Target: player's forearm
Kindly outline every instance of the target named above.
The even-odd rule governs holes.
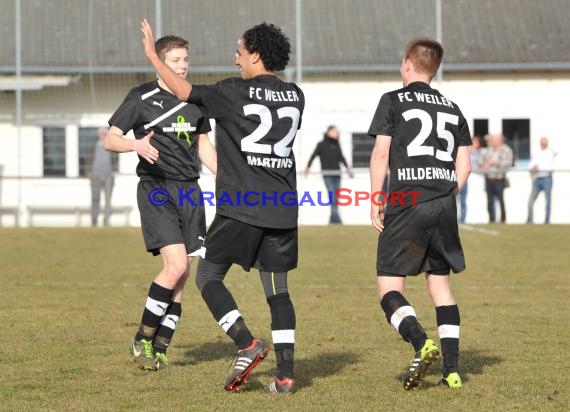
[[[466,146],[460,146],[457,154],[456,163],[456,168],[457,188],[458,192],[462,190],[471,172],[471,164],[469,152]]]
[[[388,172],[389,156],[391,141],[391,136],[377,135],[374,147],[371,156],[370,164],[371,174],[371,193],[373,193],[381,190]]]
[[[159,76],[173,93],[182,101],[187,101],[193,86],[187,81],[179,76],[171,69],[157,56],[148,57]]]
[[[200,160],[213,174],[217,174],[217,156],[216,151],[214,147],[209,140],[207,134],[201,134],[200,137],[198,152]]]
[[[458,191],[461,191],[467,181],[468,178],[471,172],[471,171],[470,167],[469,169],[457,169],[456,172],[457,177]]]
[[[380,151],[378,146],[375,146],[371,156],[370,166],[371,174],[371,193],[373,193],[382,190],[387,171],[388,163],[388,156]]]
[[[126,139],[123,135],[121,131],[114,130],[114,126],[107,134],[104,141],[104,148],[108,151],[117,152],[121,153],[133,151],[134,149],[134,141],[131,139]]]

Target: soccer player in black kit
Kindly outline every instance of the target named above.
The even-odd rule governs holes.
[[[238,355],[233,369],[225,384],[226,391],[238,391],[246,382],[251,370],[266,357],[268,350],[264,342],[254,337],[246,325],[234,299],[222,281],[233,263],[240,264],[247,272],[252,267],[258,269],[271,313],[272,336],[277,362],[277,377],[266,387],[269,391],[279,393],[293,393],[296,389],[294,375],[295,311],[288,292],[287,273],[297,266],[297,205],[283,202],[282,195],[287,193],[296,195],[296,171],[294,155],[291,148],[301,121],[304,104],[304,95],[297,85],[280,80],[275,74],[285,68],[289,60],[290,42],[278,27],[265,23],[249,28],[237,42],[235,61],[241,72],[241,78],[230,78],[208,86],[193,85],[177,76],[155,55],[151,26],[144,20],[141,26],[146,55],[160,75],[181,100],[196,104],[202,108],[207,116],[216,119],[218,129],[217,134],[218,172],[216,176],[216,215],[207,234],[205,244],[205,258],[201,259],[197,271],[196,282],[206,303],[217,322],[234,341],[238,349]],[[258,195],[241,199],[248,192]]]
[[[109,121],[111,127],[105,139],[105,148],[110,151],[123,152],[135,151],[140,156],[136,171],[140,179],[137,189],[137,200],[141,218],[141,226],[146,247],[153,255],[162,255],[163,267],[150,286],[140,325],[130,349],[135,363],[145,370],[166,369],[170,364],[165,355],[182,312],[181,303],[182,293],[193,257],[201,254],[206,229],[204,207],[193,207],[189,201],[179,207],[177,199],[178,190],[191,191],[194,202],[199,202],[201,191],[197,182],[201,160],[212,172],[216,173],[216,153],[206,134],[210,129],[209,122],[197,106],[181,102],[160,78],[140,85],[131,90]],[[156,41],[153,47],[161,60],[175,71],[175,75],[182,79],[186,77],[189,64],[188,41],[176,36],[164,36]],[[132,129],[136,139],[127,139],[123,136]]]
[[[417,39],[408,44],[400,70],[404,87],[382,95],[368,132],[376,140],[371,159],[371,193],[380,191],[389,166],[390,170],[390,194],[387,199],[378,197],[372,201],[371,218],[374,228],[380,232],[377,256],[377,282],[380,305],[388,320],[404,339],[414,347],[415,356],[410,367],[406,370],[403,382],[405,390],[413,389],[420,384],[428,367],[439,358],[439,350],[434,341],[428,338],[412,306],[403,295],[406,276],[416,276],[425,271],[427,288],[435,306],[438,330],[444,360],[441,384],[458,389],[462,384],[458,369],[460,316],[459,310],[451,291],[450,272],[456,273],[465,269],[465,261],[458,230],[455,196],[465,183],[471,170],[469,151],[471,136],[465,119],[457,105],[429,86],[443,59],[443,49],[439,43],[430,39]]]

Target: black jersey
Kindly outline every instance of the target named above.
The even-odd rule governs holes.
[[[269,228],[291,228],[297,226],[298,210],[296,202],[291,202],[291,197],[296,197],[296,166],[292,147],[297,131],[300,127],[304,103],[304,96],[300,88],[293,83],[284,82],[274,75],[262,75],[250,79],[230,78],[208,86],[194,86],[188,101],[204,107],[206,116],[217,119],[216,147],[218,158],[218,167],[216,182],[217,213],[251,225]]]
[[[403,88],[384,94],[380,100],[368,132],[374,138],[378,135],[392,136],[389,157],[389,166],[390,172],[389,189],[394,201],[389,201],[386,208],[386,213],[395,213],[410,205],[447,195],[457,186],[455,163],[458,147],[471,145],[471,137],[467,123],[458,106],[424,82],[414,82]],[[417,192],[413,196],[410,192]]]
[[[159,157],[155,164],[151,164],[139,156],[139,162],[136,169],[138,177],[151,176],[164,179],[180,181],[192,181],[198,179],[200,165],[197,148],[199,133],[208,133],[211,129],[208,121],[197,106],[180,101],[176,96],[161,88],[156,80],[132,88],[121,105],[111,117],[109,124],[118,127],[126,134],[130,129],[138,140],[153,130],[154,134],[149,143],[159,151]]]

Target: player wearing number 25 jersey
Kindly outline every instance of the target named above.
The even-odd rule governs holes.
[[[200,106],[207,116],[216,118],[218,163],[216,186],[218,204],[215,217],[206,235],[204,258],[200,260],[196,277],[196,282],[206,303],[215,319],[237,346],[238,353],[234,367],[223,386],[228,391],[238,391],[246,382],[253,368],[267,356],[268,350],[264,342],[254,337],[246,325],[233,297],[222,281],[233,263],[239,264],[248,272],[252,266],[258,269],[271,314],[272,337],[277,361],[277,377],[266,387],[270,392],[291,393],[296,390],[294,375],[295,311],[288,292],[287,272],[297,266],[297,205],[283,205],[280,197],[287,192],[296,197],[296,175],[295,160],[291,148],[301,121],[304,104],[303,92],[295,84],[281,81],[275,73],[284,70],[289,60],[290,46],[289,40],[278,27],[265,23],[249,28],[237,42],[235,61],[241,72],[241,78],[231,78],[209,86],[194,86],[174,75],[156,56],[152,47],[152,31],[146,19],[142,24],[146,56],[179,98]]]
[[[459,311],[451,292],[449,272],[459,272],[466,268],[458,230],[455,196],[465,183],[470,172],[470,159],[468,149],[471,139],[466,121],[457,105],[429,85],[443,58],[443,49],[439,43],[430,39],[416,39],[409,44],[400,70],[404,87],[382,95],[368,133],[377,140],[371,158],[371,191],[380,191],[389,166],[390,174],[388,203],[384,211],[380,198],[372,202],[371,211],[372,224],[380,233],[377,254],[377,282],[380,304],[388,320],[407,342],[411,343],[416,353],[411,366],[407,368],[403,382],[405,390],[415,388],[421,383],[426,370],[439,356],[439,349],[427,335],[417,319],[413,308],[403,295],[406,277],[426,273],[427,286],[436,309],[437,323],[444,359],[444,367],[441,383],[451,387],[461,387],[461,379],[458,373],[459,339]],[[415,192],[415,196],[396,197],[394,192]]]
[[[384,135],[392,137],[389,159],[390,171],[389,184],[390,192],[421,192],[415,198],[415,203],[427,202],[432,199],[448,195],[458,186],[454,160],[460,146],[471,146],[471,139],[469,129],[466,121],[458,106],[428,84],[417,80],[401,89],[386,93],[381,98],[368,133],[373,136]],[[413,196],[405,196],[402,201],[387,202],[385,214],[399,213],[402,208],[412,205]]]

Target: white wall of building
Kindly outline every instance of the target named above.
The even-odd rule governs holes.
[[[570,193],[570,144],[563,121],[567,116],[566,96],[570,95],[570,79],[561,78],[511,79],[482,78],[445,80],[441,85],[434,84],[443,94],[460,106],[471,126],[474,118],[489,118],[489,131],[500,131],[502,119],[530,118],[531,151],[537,150],[539,137],[545,135],[549,137],[553,148],[559,152],[554,179],[552,223],[570,223],[570,209],[563,206]],[[107,120],[111,113],[89,114],[77,124],[66,125],[67,157],[67,178],[42,178],[42,126],[23,126],[20,131],[21,145],[17,139],[18,134],[14,125],[0,124],[0,137],[2,144],[0,155],[0,170],[3,176],[0,181],[0,206],[20,206],[21,224],[27,225],[26,209],[30,205],[75,205],[88,206],[90,202],[89,180],[78,177],[77,154],[77,127],[99,126]],[[336,124],[341,132],[341,144],[349,163],[351,158],[351,133],[367,131],[381,94],[402,86],[399,82],[351,82],[342,83],[317,82],[301,84],[307,101],[302,126],[295,143],[294,150],[297,161],[299,192],[309,191],[316,197],[316,192],[325,190],[317,160],[313,165],[311,175],[305,179],[302,174],[311,153],[329,124]],[[133,152],[120,155],[120,173],[116,178],[113,205],[131,205],[133,209],[130,220],[132,225],[140,225],[140,220],[136,204],[136,188],[137,178],[134,173],[138,157]],[[515,170],[509,173],[512,186],[506,190],[507,223],[524,223],[526,219],[527,201],[531,186],[530,176],[525,170]],[[475,175],[470,179],[468,223],[487,223],[486,198],[481,177]],[[365,200],[359,205],[340,207],[344,224],[369,224],[369,203]],[[329,211],[328,207],[301,206],[299,224],[327,224]],[[368,170],[357,170],[354,179],[343,177],[342,186],[353,191],[369,191]],[[74,216],[39,216],[34,219],[36,225],[59,226],[74,226]],[[200,181],[203,190],[214,191],[214,180],[212,175],[206,173]],[[544,202],[541,195],[535,205],[535,221],[540,222],[544,215]],[[111,225],[123,225],[123,216],[113,216]],[[13,225],[12,217],[6,214],[1,221],[4,225]],[[207,207],[208,223],[215,213],[214,207]],[[80,224],[89,226],[89,217],[85,216]]]

